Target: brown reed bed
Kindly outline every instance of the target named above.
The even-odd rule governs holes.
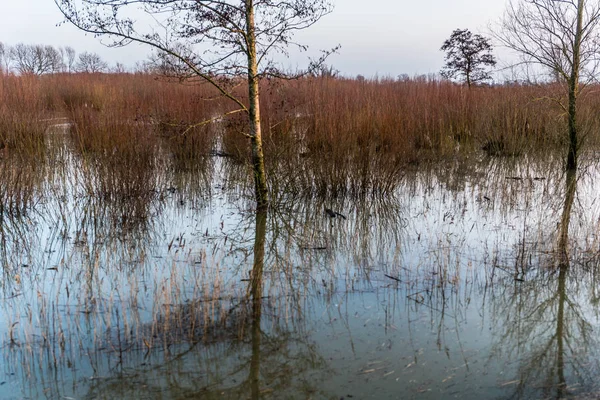
[[[46,112],[43,107],[40,99],[41,93],[40,87],[37,81],[28,77],[5,76],[0,78],[0,212],[3,218],[20,218],[36,203],[40,200],[46,174],[47,146],[45,138],[45,132],[49,124]]]
[[[18,77],[10,76],[0,78],[0,149],[4,156],[8,153],[31,159],[38,159],[43,156],[44,148],[44,133],[48,124],[45,120],[46,113],[42,105],[40,88],[37,81],[29,77]]]
[[[408,170],[426,163],[452,158],[468,158],[474,154],[486,156],[517,156],[535,152],[560,150],[564,140],[567,124],[557,106],[547,98],[551,87],[529,86],[480,87],[470,91],[462,86],[433,79],[418,79],[405,81],[385,80],[360,81],[345,79],[312,78],[291,82],[265,82],[263,89],[263,130],[267,169],[273,191],[283,191],[292,195],[315,196],[331,196],[384,195],[393,193]],[[247,146],[242,135],[244,121],[239,120],[230,121],[223,140],[227,152],[239,160],[247,159]],[[589,143],[598,141],[590,132],[595,132],[596,119],[591,112],[597,99],[589,96],[582,105],[583,125]]]
[[[559,93],[559,88],[548,85],[506,85],[474,88],[470,90],[463,86],[431,78],[358,80],[352,79],[311,77],[293,81],[265,80],[262,84],[263,139],[270,187],[274,191],[282,191],[294,196],[328,196],[385,195],[394,192],[408,169],[441,159],[469,157],[474,154],[485,156],[519,156],[532,152],[561,150],[566,134],[566,120],[559,107],[549,99]],[[58,74],[44,77],[0,76],[0,96],[4,101],[0,109],[0,145],[18,152],[39,148],[45,131],[44,118],[66,115],[73,124],[73,135],[77,148],[85,154],[104,155],[104,160],[112,165],[122,165],[138,174],[143,170],[155,168],[157,156],[168,162],[160,167],[176,171],[213,170],[215,156],[224,157],[232,163],[248,164],[247,124],[243,113],[218,118],[234,108],[230,101],[220,98],[208,85],[171,82],[159,77],[143,74]],[[594,111],[598,106],[598,96],[591,90],[582,99],[580,110],[585,143],[598,143],[599,119]],[[246,96],[240,85],[235,91],[242,99]]]
[[[198,121],[215,114],[211,102],[203,98],[213,94],[194,88],[162,82],[148,76],[115,76],[93,75],[87,77],[83,85],[65,85],[53,103],[60,105],[72,123],[71,134],[76,150],[87,160],[94,163],[96,170],[94,187],[104,194],[118,192],[127,197],[147,196],[166,188],[167,183],[156,181],[169,169],[176,175],[186,171],[210,171],[210,154],[215,137],[212,124],[194,126]],[[68,75],[54,79],[68,80]]]

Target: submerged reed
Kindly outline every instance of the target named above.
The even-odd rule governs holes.
[[[270,187],[275,192],[284,192],[292,196],[335,196],[384,195],[394,192],[407,170],[434,160],[468,157],[473,154],[493,156],[515,156],[559,148],[564,142],[566,127],[564,116],[553,102],[546,99],[558,90],[551,85],[503,85],[468,89],[463,86],[430,78],[365,80],[324,77],[309,77],[293,81],[267,80],[261,82],[263,137]],[[146,74],[59,74],[54,76],[32,77],[0,76],[0,146],[33,158],[43,147],[43,134],[48,117],[65,116],[73,123],[73,136],[77,148],[85,154],[102,155],[106,163],[121,164],[136,176],[156,167],[157,158],[167,163],[160,166],[176,173],[190,170],[213,171],[215,157],[223,157],[231,163],[247,164],[249,159],[246,116],[241,112],[220,118],[234,107],[207,85],[174,83]],[[581,101],[581,124],[586,143],[597,143],[600,121],[593,110],[598,108],[598,96],[591,91]],[[244,92],[237,87],[238,94],[243,100]]]

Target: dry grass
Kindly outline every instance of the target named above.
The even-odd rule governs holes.
[[[404,81],[384,80],[362,81],[325,78],[311,79],[290,82],[264,82],[262,108],[265,152],[271,187],[276,191],[308,196],[349,196],[390,194],[397,188],[407,169],[441,159],[468,157],[474,153],[492,156],[514,156],[534,152],[560,150],[565,137],[566,122],[558,107],[546,98],[553,87],[520,86],[481,87],[470,91],[460,85],[434,80],[420,79]],[[230,121],[224,140],[226,151],[242,161],[247,158],[247,145],[239,131],[243,131],[243,120]],[[597,119],[592,112],[598,99],[589,96],[582,105],[582,125],[589,141],[597,141],[589,132],[598,132]]]
[[[511,85],[468,89],[452,83],[433,79],[391,80],[363,80],[324,78],[308,78],[295,81],[268,80],[262,83],[263,138],[270,186],[273,191],[284,192],[292,196],[335,196],[384,195],[394,192],[408,168],[435,160],[469,156],[475,152],[492,156],[521,155],[533,151],[558,149],[564,144],[566,121],[558,106],[547,98],[559,89],[554,87]],[[214,90],[206,85],[169,82],[149,75],[115,74],[61,74],[52,76],[28,77],[4,76],[0,78],[0,147],[35,159],[42,151],[47,118],[66,115],[73,124],[72,134],[77,150],[86,157],[92,157],[114,170],[121,165],[132,177],[115,176],[117,182],[133,179],[151,181],[154,168],[170,169],[176,173],[192,170],[213,171],[215,154],[243,165],[248,165],[247,125],[244,114],[235,114],[222,120],[216,117],[233,109],[231,102],[217,96]],[[582,100],[580,121],[587,142],[595,142],[600,122],[594,110],[598,108],[598,96],[591,94]],[[125,188],[125,195],[135,195],[137,189]],[[242,86],[234,90],[244,99]],[[197,124],[208,119],[211,123]]]
[[[32,159],[43,157],[44,148],[44,139],[43,135],[47,126],[45,119],[46,113],[41,100],[41,89],[38,81],[30,77],[16,77],[10,76],[0,78],[0,148],[3,155],[7,153],[16,154],[20,157]]]

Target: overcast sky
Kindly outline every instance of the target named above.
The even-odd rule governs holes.
[[[334,0],[335,10],[308,31],[303,32],[299,40],[310,45],[313,50],[331,48],[338,44],[342,46],[339,54],[330,59],[330,63],[345,75],[350,76],[361,74],[367,76],[395,76],[405,73],[409,75],[435,73],[443,66],[443,53],[439,51],[441,45],[455,28],[467,28],[477,33],[487,34],[487,27],[502,15],[506,0]],[[118,61],[132,67],[136,61],[144,60],[149,52],[147,48],[135,45],[122,49],[105,48],[98,40],[68,25],[56,26],[63,19],[53,0],[2,0],[3,5],[0,17],[0,40],[9,46],[21,42],[32,44],[50,44],[56,46],[71,46],[79,52],[86,51],[96,52],[112,64]],[[302,66],[302,60],[295,57],[287,61],[291,67]]]

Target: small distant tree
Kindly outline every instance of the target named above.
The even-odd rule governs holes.
[[[12,59],[11,55],[12,49],[12,47],[8,45],[3,44],[4,48],[4,50],[2,56],[0,60],[2,64],[0,68],[7,74],[11,73]]]
[[[127,72],[127,68],[126,67],[123,63],[117,62],[116,63],[112,69],[111,67],[111,72],[114,73],[118,74],[122,74]]]
[[[490,40],[478,34],[473,34],[467,29],[456,29],[452,33],[449,39],[445,41],[441,48],[446,54],[445,59],[446,63],[440,74],[445,78],[450,79],[455,79],[459,78],[465,82],[469,88],[475,84],[491,79],[490,71],[487,69],[496,65],[496,59],[492,53],[493,47]]]
[[[1,62],[3,61],[6,54],[6,48],[4,44],[5,43],[0,42],[0,74],[7,73],[9,72],[4,70],[4,64]]]
[[[28,45],[20,43],[11,48],[10,53],[10,57],[14,63],[16,70],[21,74],[30,74],[39,75],[60,72],[63,66],[60,52],[52,46],[36,45]]]
[[[96,53],[84,52],[79,55],[79,59],[76,67],[77,71],[87,73],[95,73],[107,71],[108,65],[106,62],[102,60],[101,56]]]
[[[316,68],[313,72],[312,70],[312,75],[316,77],[329,78],[334,78],[338,76],[339,74],[339,70],[335,69],[332,65],[323,64],[318,68]]]
[[[65,64],[66,68],[69,73],[73,72],[75,65],[76,56],[76,52],[75,49],[69,46],[64,47]]]

